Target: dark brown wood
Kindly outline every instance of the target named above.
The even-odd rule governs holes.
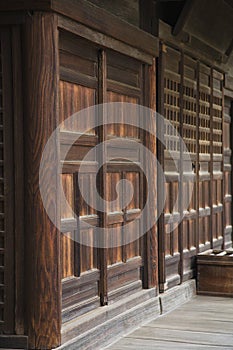
[[[155,36],[158,36],[158,22],[159,24],[158,11],[157,6],[158,2],[154,0],[140,0],[139,2],[140,22],[140,28],[141,28],[145,31]]]
[[[2,2],[0,6],[0,11],[9,11],[28,10],[44,10],[44,11],[52,9],[51,8],[51,0],[38,0],[40,1],[34,0],[12,0],[7,3],[3,2]]]
[[[25,104],[25,176],[25,198],[27,225],[25,237],[26,241],[25,250],[26,274],[25,285],[27,293],[26,298],[27,324],[26,331],[29,336],[29,348],[49,348],[56,347],[60,344],[61,318],[61,282],[60,261],[59,206],[59,193],[60,189],[59,170],[59,155],[57,141],[53,145],[54,149],[50,159],[50,163],[44,171],[44,176],[48,176],[50,180],[47,184],[48,192],[46,200],[48,205],[54,208],[57,228],[50,222],[41,199],[39,187],[39,167],[43,150],[48,139],[59,123],[58,104],[58,75],[59,71],[58,58],[58,36],[56,16],[50,13],[36,13],[28,17],[24,29],[24,50],[25,84],[24,88]]]
[[[80,258],[81,254],[80,237],[80,207],[81,197],[79,185],[78,180],[78,173],[73,174],[73,181],[74,201],[74,205],[75,213],[77,217],[77,225],[75,229],[75,241],[73,242],[74,246],[74,276],[79,277],[81,273],[81,269]]]
[[[184,210],[187,210],[184,207],[183,195],[184,193],[184,178],[183,173],[184,169],[183,156],[184,158],[183,136],[183,130],[184,108],[184,73],[185,75],[184,68],[184,54],[185,53],[181,52],[180,69],[180,77],[181,75],[180,82],[181,89],[180,94],[180,111],[179,130],[180,144],[180,148],[179,177],[179,212],[182,217]],[[183,222],[181,221],[179,225],[178,230],[179,237],[178,241],[180,257],[179,268],[180,279],[180,283],[183,283],[184,265],[183,267],[184,261],[183,253],[184,249],[183,244],[184,243],[183,234],[184,227],[183,226]]]
[[[187,20],[188,20],[192,13],[192,7],[194,6],[195,0],[190,0],[186,1],[184,6],[173,30],[173,35],[177,35],[182,31],[185,24]]]
[[[25,13],[16,11],[18,12],[8,12],[0,13],[0,25],[15,25],[24,23],[25,21],[26,16]]]
[[[14,162],[13,125],[13,107],[12,109],[13,88],[11,83],[12,79],[11,56],[11,34],[9,28],[5,28],[0,31],[1,39],[1,52],[2,64],[1,68],[2,74],[2,100],[1,104],[2,112],[2,135],[3,133],[1,160],[1,173],[3,193],[1,193],[3,197],[3,209],[1,211],[1,236],[3,235],[3,240],[4,244],[1,248],[2,265],[1,272],[1,291],[4,296],[1,307],[3,307],[3,312],[1,311],[1,315],[3,314],[3,321],[2,318],[0,324],[6,334],[11,334],[14,330],[14,308],[15,304],[14,293],[14,257],[13,253],[14,249],[14,175],[12,171]]]
[[[129,24],[128,23],[117,18],[106,11],[86,1],[80,0],[78,3],[73,0],[54,0],[52,4],[52,9],[57,12],[63,15],[105,34],[148,53],[152,55],[157,56],[158,52],[158,40],[154,37],[149,34],[142,31],[136,27]],[[134,38],[137,37],[137,40]]]
[[[152,59],[151,55],[145,52],[141,51],[139,49],[132,46],[112,37],[108,36],[108,33],[105,34],[97,32],[95,30],[85,26],[84,24],[81,24],[62,16],[59,16],[58,23],[58,27],[66,31],[77,35],[107,48],[112,49],[114,48],[115,50],[129,56],[137,59],[144,62],[151,63]]]
[[[157,227],[154,225],[144,236],[144,288],[150,288],[157,287],[158,281],[158,276],[157,237]],[[156,111],[156,69],[155,58],[153,64],[153,65],[149,67],[145,66],[144,77],[144,81],[145,85],[144,90],[144,101],[145,105],[151,109],[151,116],[153,120],[154,116],[152,111]],[[147,186],[146,181],[150,180],[149,188],[151,192],[151,198],[156,198],[157,194],[156,187],[157,178],[156,173],[156,169],[152,169],[152,164],[148,164],[148,159],[144,165],[148,169],[149,179],[146,180],[144,186],[144,204],[147,199]],[[156,133],[155,126],[151,120],[152,126],[151,124],[152,133],[145,132],[144,141],[145,145],[152,153],[152,154],[156,155]],[[149,203],[150,213],[147,214],[156,216],[157,212],[156,201],[151,200],[150,205]]]
[[[227,255],[227,251],[220,251],[222,250],[215,251],[211,250],[197,256],[197,267],[198,271],[197,276],[197,290],[198,294],[208,295],[223,296],[227,296],[232,297],[233,295],[232,277],[233,261],[233,251],[231,249]]]
[[[139,27],[139,3],[138,5],[139,0],[114,0],[110,2],[108,1],[110,0],[91,0],[89,1],[100,7],[108,11],[118,17],[136,26],[137,27]]]
[[[22,67],[21,48],[20,44],[21,40],[21,31],[19,26],[14,26],[12,29],[12,58],[13,76],[14,124],[14,161],[15,183],[15,279],[16,277],[15,286],[15,328],[16,334],[24,334],[24,288],[24,209],[22,203],[24,203],[24,171],[23,148],[23,112],[22,79]]]
[[[198,60],[197,65],[197,79],[196,100],[196,109],[197,107],[196,114],[196,132],[197,140],[196,147],[197,151],[196,168],[196,208],[195,208],[197,213],[196,228],[196,252],[198,255],[199,251],[199,244],[200,240],[199,227],[199,210],[200,204],[199,206],[200,200],[199,192],[200,178],[200,169],[199,165],[200,159],[199,138],[199,132],[200,120],[199,116],[200,110],[200,105],[199,101],[200,97],[200,63]]]
[[[213,68],[211,68],[210,77],[210,88],[211,92],[210,93],[210,161],[209,165],[210,177],[210,189],[209,194],[210,212],[210,228],[209,226],[210,232],[210,245],[212,249],[213,247],[213,195],[212,191],[213,181]]]
[[[100,242],[103,248],[99,248],[99,257],[100,279],[100,284],[99,288],[100,298],[100,302],[102,306],[107,305],[108,301],[108,288],[107,265],[107,248],[104,248],[105,245],[104,242]],[[101,50],[99,53],[99,76],[98,99],[98,103],[101,104],[105,103],[107,100],[106,94],[107,92],[106,81],[107,73],[107,69],[106,52]],[[103,164],[101,170],[100,169],[99,180],[97,186],[100,195],[103,199],[106,198],[106,175],[107,171],[106,167],[107,165],[103,163],[105,158],[105,147],[103,144],[103,148],[101,154],[98,154],[98,160],[100,164]],[[98,133],[99,143],[105,143],[107,134],[106,131],[106,125],[100,123],[106,123],[106,116],[105,111],[103,106],[100,110],[99,120],[99,124]],[[99,224],[101,228],[105,228],[107,220],[107,208],[104,206],[100,212],[98,213],[99,217]],[[101,239],[105,240],[105,237],[101,237]]]
[[[12,335],[10,336],[6,335],[2,335],[0,336],[1,348],[8,349],[23,349],[27,350],[28,348],[28,341],[27,336],[22,336]]]

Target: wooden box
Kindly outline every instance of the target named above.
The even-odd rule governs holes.
[[[197,293],[203,295],[226,296],[233,297],[233,250],[231,249],[226,251],[220,250],[209,250],[197,256]]]

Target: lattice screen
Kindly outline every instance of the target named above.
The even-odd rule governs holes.
[[[222,81],[220,80],[214,79],[214,86],[213,107],[213,153],[216,154],[222,154],[223,150],[222,148],[223,146],[222,130],[223,116],[223,106],[222,85]]]
[[[200,106],[199,107],[199,144],[200,146],[199,153],[204,154],[210,154],[210,126],[211,128],[210,111],[211,92],[210,83],[210,69],[207,67],[201,64],[200,69],[200,83],[199,102]]]
[[[164,117],[170,123],[165,123],[165,135],[164,135],[166,150],[172,151],[179,152],[180,147],[177,132],[179,128],[180,110],[180,52],[170,47],[164,48],[166,53],[165,56],[164,84]]]

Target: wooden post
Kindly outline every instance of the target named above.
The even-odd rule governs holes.
[[[199,146],[200,130],[199,128],[200,124],[200,63],[198,60],[196,70],[197,68],[197,84],[196,103],[197,107],[196,116],[196,134],[197,138],[196,147],[197,153],[196,151],[197,156],[196,163],[196,211],[196,249],[197,255],[199,252],[200,238],[199,229],[200,225],[199,224],[199,219],[200,199],[199,191],[200,181],[200,144]]]
[[[50,349],[56,347],[60,344],[61,332],[61,287],[60,264],[60,236],[59,231],[50,220],[43,205],[39,188],[39,170],[41,158],[48,138],[58,125],[58,81],[59,77],[58,46],[58,33],[55,14],[36,12],[27,16],[24,28],[24,67],[25,87],[24,85],[25,123],[24,139],[25,143],[25,212],[26,232],[25,247],[26,275],[25,279],[27,326],[26,333],[29,337],[29,349]],[[59,223],[60,222],[59,199],[59,162],[58,141],[56,140],[48,164],[44,170],[43,178],[50,179],[46,184],[47,188],[47,201]]]
[[[182,50],[181,52],[180,69],[181,80],[180,84],[181,88],[180,95],[180,113],[179,128],[180,146],[180,150],[179,181],[179,212],[181,217],[183,217],[184,208],[183,197],[183,186],[184,184],[183,167],[184,169],[183,162],[184,151],[183,146],[183,133],[184,101],[184,54]],[[183,280],[184,267],[183,256],[183,249],[184,251],[183,242],[183,220],[181,220],[178,227],[179,237],[178,241],[180,257],[179,268],[180,280],[180,284],[182,284]]]
[[[144,287],[149,288],[158,287],[158,258],[157,235],[157,225],[155,225],[144,235],[144,254],[143,252],[144,260]],[[154,58],[151,67],[145,67],[144,81],[145,83],[144,89],[145,97],[145,106],[148,106],[151,110],[156,111],[156,63]],[[147,160],[144,166],[147,167],[148,174],[150,174],[150,183],[149,190],[154,192],[150,194],[150,204],[149,202],[150,213],[147,213],[148,217],[146,220],[150,221],[149,216],[152,215],[157,216],[157,205],[156,201],[157,195],[157,191],[156,187],[157,181],[157,169],[154,169],[153,164],[147,163]],[[156,139],[155,135],[144,132],[144,138],[145,146],[150,150],[152,154],[156,155]],[[144,185],[144,204],[147,199],[147,193],[148,187],[145,180]],[[153,130],[153,123],[151,126],[151,130]]]
[[[106,140],[106,125],[102,125],[100,124],[106,122],[105,116],[104,106],[100,112],[99,118],[98,137],[99,144],[103,144],[102,153],[98,155],[99,164],[103,164],[101,168],[99,172],[99,177],[97,185],[100,194],[102,198],[106,199],[106,177],[107,167],[104,163],[105,155],[104,157],[105,148],[104,143]],[[108,303],[108,287],[107,264],[107,248],[103,247],[98,249],[99,258],[100,280],[99,292],[100,294],[100,302],[102,306],[107,305]],[[105,103],[107,101],[106,92],[107,91],[106,84],[107,69],[106,52],[102,50],[99,53],[99,75],[98,98],[98,103],[101,104]],[[107,220],[107,215],[106,211],[107,209],[103,203],[101,210],[98,212],[99,220],[99,226],[102,228],[106,228]],[[105,237],[101,237],[101,243],[104,243]]]
[[[165,260],[165,230],[164,211],[162,207],[164,202],[164,195],[165,197],[163,178],[158,171],[157,183],[158,193],[157,192],[158,200],[157,198],[158,213],[161,213],[158,220],[158,248],[159,270],[159,286],[160,292],[164,292],[165,288],[166,281]],[[159,114],[164,118],[164,81],[165,49],[164,43],[160,43],[160,54],[158,59],[157,72],[158,77],[157,80],[157,109]],[[164,172],[164,144],[161,142],[164,137],[164,125],[160,125],[157,129],[157,133],[158,137],[157,142],[157,157],[160,164]]]

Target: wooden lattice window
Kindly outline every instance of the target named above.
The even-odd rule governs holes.
[[[200,65],[200,81],[199,104],[199,146],[200,144],[199,153],[204,154],[210,154],[210,135],[211,128],[210,105],[211,99],[210,76],[210,68],[206,66],[202,65]]]
[[[165,123],[165,146],[168,151],[179,152],[180,147],[179,142],[179,138],[177,132],[179,128],[180,110],[180,89],[181,91],[180,82],[180,53],[177,51],[167,46],[166,51],[165,60],[164,83],[164,118],[170,123]]]
[[[214,70],[213,87],[213,153],[216,154],[222,154],[223,151],[222,146],[223,138],[222,140],[222,135],[223,113],[223,94],[222,90],[223,88],[223,76],[222,74],[215,71]]]
[[[197,98],[196,100],[197,94],[196,87],[197,65],[196,61],[185,55],[184,58],[184,67],[183,69],[184,73],[183,96],[183,139],[186,145],[188,153],[197,154]]]

